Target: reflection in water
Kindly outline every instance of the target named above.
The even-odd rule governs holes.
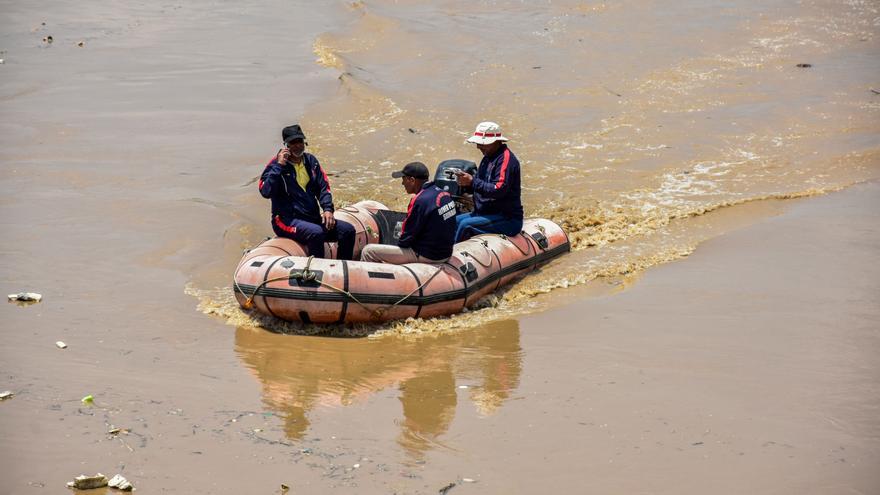
[[[442,445],[437,441],[448,429],[455,415],[457,404],[457,381],[468,387],[469,397],[481,415],[491,415],[500,407],[518,385],[522,364],[518,322],[513,319],[492,323],[476,329],[452,334],[439,334],[411,340],[396,338],[361,340],[285,336],[239,326],[236,332],[236,352],[263,384],[264,404],[284,418],[285,434],[292,440],[304,439],[316,408],[346,406],[368,399],[377,392],[397,388],[404,418],[396,423],[401,427],[398,443],[413,457],[419,457],[433,446]]]

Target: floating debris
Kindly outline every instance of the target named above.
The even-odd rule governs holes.
[[[801,68],[811,68],[812,66],[812,64],[808,63],[798,63],[796,66],[796,67]]]
[[[0,65],[4,64],[5,62],[5,60],[4,59],[0,59]]]
[[[113,435],[115,435],[121,432],[123,430],[119,428],[111,428],[108,432],[108,434]]]
[[[604,89],[611,94],[612,94],[618,97],[622,97],[622,94],[618,93],[618,92],[611,89],[603,85],[602,88]]]
[[[43,38],[43,42],[49,44],[53,43],[54,40],[52,36],[50,35]]]
[[[81,475],[77,477],[72,481],[67,483],[68,487],[80,490],[88,490],[108,486],[108,479],[102,473],[98,473],[94,476]]]
[[[875,89],[871,88],[870,91],[875,94],[880,95],[880,91],[879,91]],[[1,58],[0,61],[1,64],[3,62]]]
[[[8,301],[21,302],[41,302],[43,296],[41,294],[32,292],[22,292],[15,294],[8,294]]]
[[[92,395],[87,395],[81,399],[82,404],[86,404],[90,405],[94,403],[94,399]]]
[[[57,341],[55,344],[58,348],[63,349],[67,348],[67,344],[62,341]]]
[[[84,47],[85,42],[83,41],[79,41],[77,44],[78,47]]]
[[[10,391],[2,391],[4,392],[0,392],[0,401],[9,399],[13,397],[14,393]]]
[[[444,495],[450,490],[457,485],[455,484],[457,483],[452,482],[440,489],[438,492],[440,495]]]
[[[132,491],[133,487],[131,483],[125,478],[119,474],[116,474],[113,478],[109,480],[108,485],[109,487],[124,491]]]
[[[290,488],[289,486],[285,484],[281,484],[280,487],[282,495],[283,494],[287,492]]]
[[[469,478],[462,478],[462,480],[461,481],[465,483],[476,483],[476,480]]]

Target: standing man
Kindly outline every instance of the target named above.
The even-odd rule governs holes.
[[[304,151],[307,144],[305,136],[299,125],[291,125],[282,130],[283,147],[267,165],[258,184],[261,196],[271,199],[272,227],[276,235],[294,240],[305,245],[310,256],[324,258],[324,241],[338,241],[338,258],[351,261],[356,231],[350,223],[336,220],[333,215],[334,209],[329,182],[316,157]]]
[[[398,245],[367,244],[360,255],[363,261],[397,264],[414,263],[444,263],[451,256],[456,225],[455,218],[456,213],[455,204],[450,194],[436,186],[433,182],[428,182],[429,174],[427,167],[421,162],[408,163],[401,171],[392,172],[392,178],[401,178],[401,182],[408,194],[416,194],[411,200],[402,227]]]
[[[462,171],[457,174],[457,183],[463,187],[473,186],[474,212],[459,215],[456,219],[457,227],[454,242],[459,242],[478,234],[494,233],[512,236],[520,233],[523,223],[523,210],[521,199],[520,163],[505,143],[508,139],[503,136],[500,126],[493,122],[481,122],[467,142],[475,144],[483,155],[475,177]]]

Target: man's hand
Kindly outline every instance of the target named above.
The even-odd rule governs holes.
[[[332,212],[328,211],[323,212],[322,220],[323,226],[328,230],[332,230],[335,226],[336,222]]]
[[[456,176],[456,180],[458,185],[463,187],[467,187],[471,185],[473,181],[473,176],[465,172],[459,172]]]
[[[277,161],[279,165],[286,165],[290,157],[290,151],[286,148],[282,148],[279,152],[277,156]]]

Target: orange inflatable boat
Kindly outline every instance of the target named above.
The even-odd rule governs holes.
[[[234,294],[242,307],[285,320],[312,323],[377,322],[414,317],[431,317],[456,313],[474,304],[482,297],[569,250],[570,246],[567,235],[557,224],[545,219],[526,219],[521,234],[511,237],[500,235],[480,235],[456,244],[450,259],[442,264],[417,263],[397,265],[333,259],[336,253],[335,242],[324,245],[327,258],[307,257],[301,245],[291,239],[271,238],[245,253],[234,274]],[[406,214],[388,210],[384,205],[370,200],[336,210],[335,218],[351,223],[356,228],[355,259],[366,244],[373,243],[395,243],[399,231],[395,229]]]

